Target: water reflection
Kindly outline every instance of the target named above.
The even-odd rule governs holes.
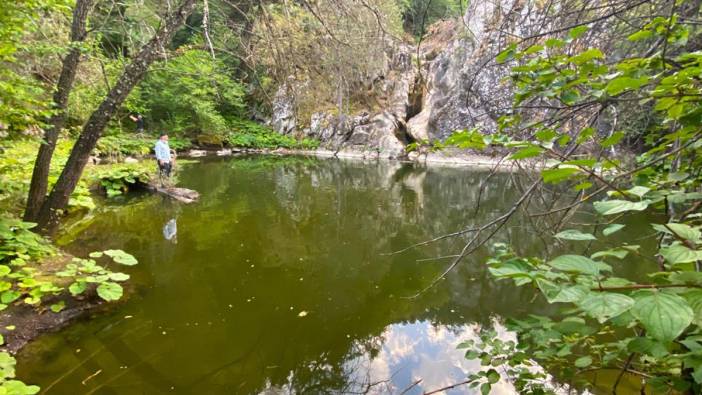
[[[335,393],[400,391],[421,378],[413,393],[454,383],[479,366],[463,359],[455,344],[474,335],[475,327],[493,324],[493,317],[513,317],[547,310],[532,290],[493,280],[483,266],[488,250],[480,248],[442,282],[416,299],[404,299],[429,285],[449,262],[441,256],[455,254],[467,237],[451,239],[395,255],[383,254],[450,232],[484,222],[510,205],[519,193],[518,180],[507,174],[497,174],[479,191],[486,172],[455,168],[436,168],[397,163],[368,163],[292,158],[255,157],[203,162],[183,170],[179,177],[184,186],[201,192],[199,203],[185,206],[148,195],[126,206],[110,204],[80,226],[83,230],[67,248],[79,255],[108,248],[120,248],[135,254],[141,264],[128,269],[134,287],[130,299],[110,312],[43,338],[20,355],[19,372],[22,378],[50,388],[49,393],[90,392],[116,394],[147,393]],[[525,231],[531,222],[516,217],[495,239],[511,243],[523,254],[535,255],[544,247],[536,231]],[[502,383],[495,391],[510,392],[509,383]],[[481,210],[475,210],[479,195],[483,198]],[[368,383],[390,380],[369,388]],[[102,373],[82,383],[98,370]]]
[[[177,223],[175,218],[172,218],[164,225],[163,230],[163,235],[166,240],[171,241],[174,243],[177,243]]]

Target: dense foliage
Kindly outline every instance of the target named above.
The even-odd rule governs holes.
[[[557,317],[536,317],[512,321],[509,326],[520,335],[516,351],[499,357],[513,368],[522,392],[536,393],[552,392],[537,383],[545,377],[519,368],[525,364],[525,353],[569,384],[589,386],[587,372],[600,369],[615,369],[621,373],[612,384],[614,393],[624,373],[638,376],[643,386],[661,394],[671,390],[693,393],[702,392],[702,239],[701,235],[702,169],[702,52],[690,50],[689,42],[699,35],[698,26],[679,22],[684,3],[679,1],[669,17],[658,16],[627,38],[632,43],[643,42],[657,50],[613,60],[596,48],[573,48],[571,43],[588,29],[577,26],[561,38],[552,37],[529,46],[512,45],[498,56],[498,62],[513,62],[510,80],[515,87],[514,112],[500,118],[500,134],[485,138],[476,131],[464,131],[452,136],[451,144],[478,149],[491,144],[512,148],[511,160],[545,159],[540,179],[525,191],[524,200],[542,184],[558,184],[574,191],[574,203],[538,215],[562,216],[554,237],[567,243],[572,252],[555,256],[522,257],[515,254],[507,245],[494,245],[494,258],[487,262],[490,271],[497,279],[512,279],[517,286],[534,286],[548,302],[568,307]],[[597,122],[599,115],[611,110],[625,111],[631,101],[651,110],[653,118],[645,130],[629,131],[612,122]],[[598,216],[592,227],[567,229],[567,213],[582,207],[591,207]],[[613,149],[633,133],[644,134],[645,149],[630,161]],[[649,225],[651,235],[643,240],[627,236],[628,218],[642,216]],[[615,269],[628,256],[639,266],[640,278],[621,278]],[[481,342],[470,344],[471,356],[497,354],[501,348],[488,343],[489,335]],[[520,109],[537,105],[550,109],[543,118],[521,118]],[[492,378],[472,377],[474,385],[485,385],[489,389]],[[642,242],[654,244],[654,248],[641,246]],[[519,141],[509,136],[528,136]],[[489,366],[491,357],[482,359]]]

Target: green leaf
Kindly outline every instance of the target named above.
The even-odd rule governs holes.
[[[602,215],[611,215],[629,211],[642,211],[646,209],[650,203],[650,201],[646,200],[638,202],[634,202],[622,200],[609,200],[607,201],[599,201],[594,203],[594,208]]]
[[[497,63],[503,63],[513,58],[515,53],[517,46],[516,44],[511,44],[504,50],[497,55],[495,59]]]
[[[65,302],[63,301],[61,301],[57,303],[50,306],[51,311],[55,313],[57,313],[61,311],[65,308]]]
[[[9,266],[5,265],[0,265],[0,277],[4,277],[5,276],[11,272],[11,268]]]
[[[123,288],[119,284],[112,282],[106,282],[101,284],[97,288],[97,292],[100,297],[104,300],[109,301],[113,301],[117,300],[121,298],[123,294]]]
[[[638,294],[634,305],[631,309],[632,315],[638,319],[651,337],[663,341],[671,341],[675,339],[687,328],[694,318],[694,312],[685,300],[681,297],[676,295],[660,292],[646,292]]]
[[[578,305],[582,310],[592,317],[598,320],[598,322],[602,323],[611,318],[619,315],[629,310],[634,304],[634,300],[626,295],[604,292],[591,292],[586,298],[581,301]]]
[[[18,299],[21,295],[18,291],[9,290],[0,294],[0,301],[4,304],[9,304]]]
[[[529,158],[538,156],[543,153],[543,149],[539,147],[534,146],[530,146],[522,149],[510,155],[509,159],[513,160],[517,160]]]
[[[78,295],[82,293],[86,290],[86,283],[81,281],[82,282],[76,282],[72,283],[69,287],[69,292],[74,296]]]
[[[701,232],[698,228],[694,228],[686,224],[676,223],[669,223],[664,225],[658,224],[652,224],[653,228],[660,232],[676,235],[682,238],[696,243],[700,241],[701,236]]]
[[[597,252],[591,255],[590,259],[595,259],[603,257],[615,257],[619,259],[623,259],[627,256],[629,252],[628,250],[616,248],[617,249],[611,249]]]
[[[131,277],[127,274],[118,272],[116,273],[110,273],[109,272],[108,277],[110,280],[120,282],[128,280]]]
[[[500,374],[494,369],[490,369],[487,373],[487,378],[489,383],[492,384],[499,382],[500,378]]]
[[[602,232],[604,236],[609,236],[617,232],[625,227],[625,225],[619,224],[609,224]]]
[[[575,360],[574,365],[579,368],[584,368],[590,366],[593,362],[591,357],[589,356],[584,356]]]
[[[598,240],[595,236],[589,233],[583,233],[578,230],[574,230],[566,230],[558,233],[554,237],[561,239],[568,240],[580,241],[589,240]]]
[[[702,290],[695,290],[684,293],[683,295],[692,309],[694,314],[693,321],[697,326],[702,326]],[[693,272],[697,274],[702,274],[698,272]]]
[[[606,87],[607,92],[611,95],[617,95],[627,90],[636,90],[647,83],[648,83],[648,77],[637,78],[633,78],[625,76],[621,76],[611,80]]]
[[[544,182],[549,183],[559,183],[570,178],[574,174],[579,172],[578,168],[572,167],[560,167],[562,168],[550,169],[546,169],[541,172]]]
[[[135,257],[121,250],[104,250],[105,255],[109,256],[117,263],[128,266],[132,266],[137,264],[138,262]]]
[[[631,340],[627,345],[627,350],[631,352],[641,353],[640,354],[653,356],[655,358],[660,358],[665,356],[669,354],[669,353],[665,345],[659,341],[646,337],[638,337]]]
[[[651,191],[651,189],[643,186],[636,186],[626,191],[626,193],[637,196],[637,197],[641,198],[649,192]]]
[[[594,261],[592,259],[578,255],[562,255],[548,262],[549,265],[559,270],[584,274],[595,275],[599,274],[601,270],[611,271],[611,267],[603,263]]]
[[[646,39],[652,36],[652,32],[648,30],[641,30],[628,36],[628,40],[631,41],[638,41]]]
[[[683,284],[702,285],[702,273],[698,272],[693,272],[686,271],[682,272],[676,272],[671,274],[669,278],[672,283],[678,284],[682,283]]]
[[[588,26],[582,25],[584,26],[579,26],[572,29],[568,32],[568,34],[569,38],[574,39],[575,39],[579,37],[583,34],[589,29]]]
[[[581,285],[574,285],[576,286],[564,287],[548,302],[553,303],[559,302],[566,303],[572,303],[581,300],[586,297],[590,290],[586,287]]]
[[[570,57],[569,60],[574,63],[578,65],[582,64],[595,59],[603,59],[604,55],[599,49],[595,48],[591,48],[577,55]]]
[[[698,260],[702,259],[702,252],[700,251],[692,250],[685,246],[679,244],[675,244],[670,246],[661,248],[660,253],[669,263],[674,265],[677,264],[694,262]]]
[[[489,395],[489,394],[491,390],[491,384],[489,383],[483,383],[480,387],[481,395]]]
[[[616,132],[612,134],[612,135],[601,141],[600,145],[605,148],[610,147],[617,144],[622,140],[625,135],[625,133],[621,132]]]

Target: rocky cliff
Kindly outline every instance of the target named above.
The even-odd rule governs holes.
[[[385,66],[379,75],[368,77],[375,84],[380,84],[383,97],[379,108],[371,108],[347,115],[328,112],[313,113],[310,120],[296,120],[293,90],[301,91],[305,87],[291,83],[280,87],[273,104],[272,126],[282,134],[292,133],[320,139],[323,148],[342,154],[352,153],[392,158],[406,155],[405,146],[411,142],[442,140],[456,130],[478,127],[488,133],[495,129],[500,110],[508,108],[511,102],[511,88],[503,79],[508,73],[508,66],[496,64],[494,58],[505,46],[510,37],[529,35],[529,25],[544,28],[544,24],[533,10],[525,10],[520,0],[503,0],[499,2],[472,2],[462,19],[440,22],[430,27],[428,33],[420,45],[392,42],[387,45]]]

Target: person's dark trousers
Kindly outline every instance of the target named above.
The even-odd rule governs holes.
[[[171,169],[172,169],[172,165],[170,162],[166,163],[164,163],[158,162],[159,172],[160,170],[161,175],[165,175],[166,177],[170,177]]]

